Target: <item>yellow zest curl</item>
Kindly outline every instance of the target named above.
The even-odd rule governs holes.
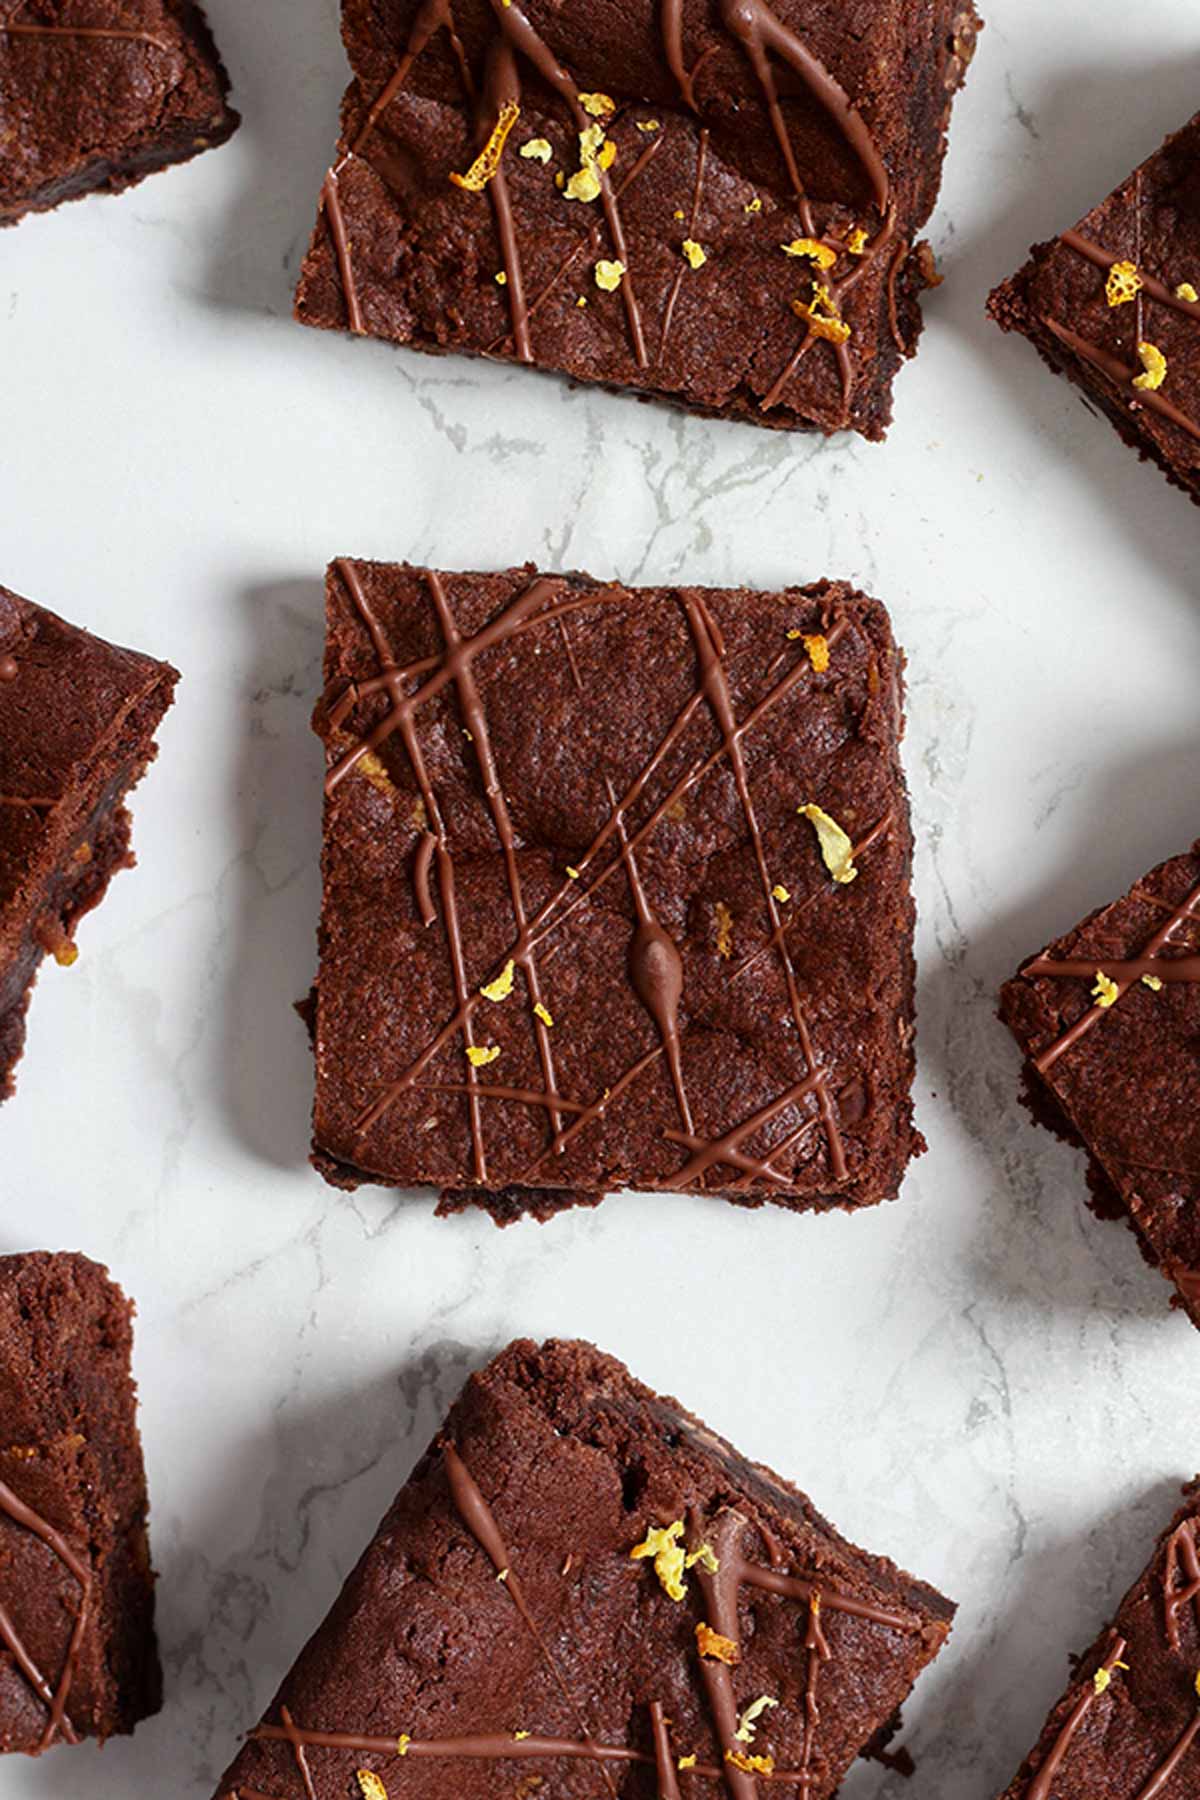
[[[1119,985],[1101,970],[1096,970],[1096,980],[1091,992],[1097,1003],[1102,1008],[1111,1007],[1119,997]]]
[[[745,214],[756,214],[761,212],[763,204],[761,197],[756,194],[744,207]]]
[[[481,987],[479,991],[484,998],[494,1002],[499,1002],[509,997],[513,990],[515,966],[514,960],[510,958],[501,972],[493,981]]]
[[[779,904],[787,904],[790,900],[790,893],[788,889],[781,884],[777,883],[772,888],[772,896]]]
[[[595,264],[594,275],[596,286],[606,292],[613,292],[618,289],[626,272],[626,266],[622,261],[601,259]]]
[[[764,1694],[751,1703],[741,1714],[734,1736],[738,1742],[751,1743],[756,1733],[756,1722],[767,1709],[777,1707],[779,1703],[776,1698]]]
[[[698,242],[689,238],[683,241],[681,248],[682,254],[692,269],[697,270],[703,266],[707,260],[706,252]]]
[[[552,155],[552,147],[548,140],[541,138],[534,138],[527,141],[519,148],[519,155],[525,159],[538,161],[544,164],[550,162]]]
[[[738,1769],[749,1774],[771,1775],[774,1770],[774,1759],[770,1756],[753,1755],[727,1749],[725,1753],[725,1760]]]
[[[837,259],[836,252],[828,246],[817,240],[805,237],[796,239],[780,246],[784,253],[791,257],[803,257],[811,259],[820,269],[824,270],[833,266]]]
[[[1144,973],[1141,978],[1142,983],[1148,988],[1155,992],[1161,991],[1164,984],[1161,978],[1151,973]]]
[[[694,1753],[690,1755],[682,1756],[677,1759],[677,1766],[679,1770],[689,1770],[696,1766],[698,1759]]]
[[[604,118],[615,111],[615,101],[609,96],[603,92],[578,93],[579,103],[588,114],[595,118]]]
[[[694,1629],[700,1657],[718,1661],[730,1666],[736,1665],[740,1659],[740,1652],[736,1643],[731,1639],[715,1631],[705,1621],[699,1621]]]
[[[1193,304],[1200,300],[1200,296],[1192,283],[1185,281],[1178,284],[1174,291],[1177,298]]]
[[[1143,373],[1134,377],[1133,384],[1135,388],[1144,391],[1154,391],[1162,387],[1167,371],[1167,360],[1159,348],[1151,343],[1142,340],[1137,346],[1137,353],[1143,367]]]
[[[397,1741],[397,1754],[402,1757],[406,1755],[412,1740],[410,1735],[406,1733],[401,1733]]]
[[[503,103],[499,110],[497,121],[485,145],[464,175],[452,171],[449,178],[454,185],[471,192],[482,192],[498,172],[506,141],[518,118],[520,109],[516,102],[510,100]]]
[[[811,334],[836,344],[845,343],[851,335],[851,328],[841,317],[831,293],[825,285],[816,283],[812,301],[792,300],[791,306],[796,315],[807,322]]]
[[[554,1022],[551,1014],[544,1004],[539,1001],[534,1006],[533,1010],[537,1018],[547,1027],[552,1027]]]
[[[677,1602],[685,1599],[687,1588],[682,1578],[686,1565],[686,1556],[682,1544],[678,1542],[684,1531],[683,1520],[676,1520],[664,1527],[652,1526],[648,1528],[645,1539],[630,1551],[630,1559],[638,1560],[652,1557],[656,1575],[668,1597]]]
[[[363,1800],[388,1800],[388,1793],[385,1785],[381,1778],[374,1772],[359,1768],[356,1772],[356,1777]]]
[[[1117,261],[1110,266],[1105,291],[1108,305],[1114,308],[1133,301],[1143,285],[1142,277],[1136,265],[1129,261]]]
[[[497,1060],[501,1053],[499,1046],[484,1047],[468,1044],[466,1052],[469,1063],[476,1068],[483,1067]]]
[[[856,880],[858,872],[852,861],[853,844],[848,835],[836,821],[816,804],[808,803],[797,809],[799,814],[809,820],[815,828],[825,866],[835,882],[844,885]]]
[[[830,654],[827,640],[822,634],[806,634],[803,639],[805,648],[809,656],[811,664],[815,672],[823,674],[830,666]]]
[[[657,131],[661,128],[659,119],[650,119],[648,120],[640,120],[636,122],[637,129],[645,133],[652,133]]]
[[[862,226],[855,228],[849,235],[846,246],[848,254],[859,258],[864,254],[868,241],[868,234]]]

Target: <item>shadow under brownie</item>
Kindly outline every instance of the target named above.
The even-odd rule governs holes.
[[[883,1751],[914,1680],[945,1644],[955,1607],[929,1585],[844,1540],[797,1489],[736,1451],[673,1401],[656,1395],[587,1343],[515,1343],[472,1380],[218,1790],[218,1800],[446,1800],[511,1800],[514,1795],[673,1800],[722,1793],[741,1800],[780,1790],[828,1800],[858,1754]]]
[[[297,292],[297,318],[434,352],[457,351],[534,366],[754,424],[883,435],[891,416],[891,380],[920,335],[919,292],[936,280],[928,247],[915,241],[936,200],[952,101],[974,49],[979,20],[969,0],[852,0],[833,9],[819,0],[672,0],[597,0],[585,10],[529,0],[343,0],[343,31],[355,79],[344,102],[341,139]]]
[[[40,1753],[53,1745],[129,1732],[161,1704],[161,1679],[153,1624],[154,1590],[146,1531],[147,1499],[130,1364],[133,1308],[102,1268],[80,1255],[37,1253],[0,1258],[0,1752]]]
[[[895,1196],[909,1158],[924,1147],[911,1115],[913,1004],[911,837],[898,745],[902,726],[902,665],[883,606],[839,583],[785,591],[641,589],[525,569],[469,576],[344,560],[329,569],[325,692],[315,717],[328,762],[319,976],[309,1011],[317,1060],[313,1160],[332,1182],[440,1187],[443,1211],[477,1203],[503,1224],[527,1211],[541,1218],[623,1186],[717,1193],[742,1204],[857,1208]]]

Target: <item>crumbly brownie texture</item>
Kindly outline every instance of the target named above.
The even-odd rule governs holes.
[[[1171,481],[1200,501],[1200,117],[1199,113],[1103,203],[1055,240],[1035,246],[1025,267],[991,294],[988,311],[1001,327],[1025,335],[1052,368],[1080,386],[1142,457],[1155,461]]]
[[[746,1205],[861,1207],[895,1195],[909,1157],[924,1146],[911,1120],[913,1005],[911,838],[898,742],[902,726],[901,662],[882,606],[838,583],[774,592],[607,586],[582,575],[443,575],[415,568],[343,561],[329,570],[325,692],[314,718],[328,753],[320,971],[311,1012],[316,1054],[315,1162],[333,1182],[439,1186],[445,1211],[475,1202],[503,1223],[527,1210],[541,1217],[623,1186],[717,1192]],[[833,879],[806,804],[843,829],[854,878]]]
[[[129,816],[122,801],[156,753],[152,735],[171,700],[178,676],[171,667],[109,644],[0,587],[0,1101],[13,1092],[12,1072],[23,1048],[28,1001],[39,963],[47,953],[66,965],[75,960],[74,934],[79,918],[100,902],[115,871],[132,865]]]
[[[98,189],[118,193],[157,170],[227,140],[240,118],[227,104],[229,84],[200,7],[189,0],[0,0],[0,227]]]
[[[1093,1204],[1103,1216],[1125,1216],[1137,1231],[1144,1253],[1176,1287],[1175,1300],[1200,1327],[1200,1068],[1195,1055],[1200,1033],[1200,845],[1154,869],[1124,897],[1094,914],[1024,967],[1002,990],[1001,1014],[1026,1054],[1026,1098],[1036,1118],[1089,1153]]]
[[[1048,1719],[1041,1738],[1000,1800],[1183,1800],[1200,1790],[1200,1503],[1195,1485],[1187,1490],[1188,1500],[1159,1540],[1148,1567],[1122,1600],[1115,1618],[1081,1658],[1073,1658],[1074,1676],[1070,1687]]]
[[[379,337],[431,352],[457,351],[533,365],[710,413],[783,428],[852,429],[878,440],[891,419],[891,380],[920,335],[919,291],[936,280],[928,245],[914,242],[937,197],[951,102],[973,51],[979,21],[970,0],[850,0],[839,6],[808,0],[595,0],[585,11],[548,0],[343,0],[343,31],[355,79],[344,101],[341,137],[297,293],[301,322]]]
[[[127,1733],[161,1704],[161,1679],[153,1626],[153,1584],[146,1531],[147,1497],[130,1368],[132,1307],[102,1269],[82,1256],[35,1253],[0,1260],[0,1752],[40,1753],[54,1744]]]
[[[827,1800],[858,1753],[883,1744],[916,1677],[944,1644],[955,1608],[932,1588],[842,1539],[797,1489],[741,1456],[690,1414],[633,1380],[623,1366],[583,1342],[516,1342],[470,1383],[267,1713],[218,1789],[219,1800],[445,1800],[507,1800],[542,1789],[564,1796],[718,1796],[755,1800],[781,1782]]]

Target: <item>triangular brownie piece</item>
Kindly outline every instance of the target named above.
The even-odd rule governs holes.
[[[840,1538],[799,1491],[738,1453],[675,1403],[638,1384],[620,1363],[581,1342],[515,1343],[472,1380],[218,1791],[221,1800],[445,1800],[512,1800],[513,1795],[754,1799],[782,1780],[817,1800],[832,1796],[856,1755],[884,1744],[915,1678],[946,1641],[954,1606],[930,1587]]]

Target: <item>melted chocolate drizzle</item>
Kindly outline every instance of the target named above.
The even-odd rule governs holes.
[[[1061,961],[1041,956],[1028,963],[1021,973],[1027,977],[1083,978],[1093,982],[1099,967],[1116,982],[1118,993],[1114,1005],[1146,974],[1154,974],[1165,982],[1200,980],[1200,958],[1164,958],[1162,954],[1174,933],[1185,923],[1195,918],[1200,907],[1200,887],[1199,883],[1152,937],[1138,956],[1112,962],[1071,959]],[[1095,1004],[1056,1038],[1034,1061],[1034,1067],[1043,1075],[1064,1052],[1078,1042],[1112,1008]]]
[[[1200,442],[1200,425],[1157,390],[1150,389],[1140,390],[1132,388],[1133,380],[1140,372],[1106,350],[1048,316],[1042,316],[1042,323],[1065,347],[1088,362],[1122,391],[1122,395],[1131,410],[1146,408],[1160,415]]]
[[[165,54],[173,54],[173,47],[149,33],[132,28],[118,27],[93,27],[28,23],[14,23],[10,21],[0,21],[0,35],[24,36],[47,39],[63,38],[79,40],[107,40],[138,43],[157,49]]]
[[[21,1500],[7,1485],[0,1481],[0,1513],[38,1538],[58,1559],[80,1585],[80,1599],[57,1684],[53,1689],[25,1646],[7,1609],[0,1602],[0,1642],[7,1650],[37,1696],[48,1708],[48,1720],[35,1754],[44,1753],[59,1734],[69,1745],[80,1742],[66,1712],[89,1618],[92,1578],[89,1566],[58,1531]]]
[[[325,784],[331,797],[364,755],[375,752],[394,732],[402,738],[430,827],[417,844],[414,880],[418,909],[427,928],[437,916],[427,884],[430,862],[436,865],[456,1008],[403,1073],[381,1090],[355,1123],[362,1137],[401,1095],[419,1085],[467,1095],[475,1182],[486,1186],[488,1169],[480,1101],[513,1101],[546,1109],[551,1140],[516,1180],[528,1184],[549,1156],[559,1156],[663,1055],[684,1129],[663,1134],[689,1152],[679,1172],[660,1187],[682,1190],[722,1163],[740,1172],[739,1189],[756,1182],[787,1188],[788,1176],[773,1165],[817,1123],[824,1129],[831,1179],[841,1183],[849,1172],[835,1105],[807,1023],[749,783],[743,748],[745,736],[812,672],[804,652],[741,721],[736,719],[719,630],[699,593],[681,590],[678,597],[692,635],[699,667],[697,687],[620,800],[609,786],[610,817],[578,860],[577,879],[565,878],[531,917],[524,902],[517,857],[517,842],[493,753],[487,719],[472,668],[475,657],[526,629],[558,623],[572,610],[604,604],[602,591],[581,601],[560,600],[563,583],[540,577],[472,638],[463,638],[442,580],[432,571],[423,571],[445,644],[442,655],[399,668],[353,562],[336,565],[380,661],[378,676],[350,684],[327,712],[331,727],[340,731],[359,699],[384,692],[390,705],[380,721],[331,765]],[[589,1103],[558,1091],[549,1030],[536,1011],[532,1013],[544,1085],[541,1090],[484,1084],[470,1063],[465,1083],[421,1082],[433,1059],[461,1033],[470,1042],[470,1024],[482,996],[468,984],[461,923],[456,906],[452,855],[417,733],[418,710],[452,683],[478,759],[486,798],[504,861],[516,934],[493,974],[514,962],[525,977],[532,1009],[543,1004],[535,949],[553,934],[559,933],[616,872],[626,870],[637,918],[628,964],[630,985],[657,1026],[660,1042]],[[685,975],[678,948],[650,909],[635,852],[687,791],[723,762],[731,768],[753,851],[769,928],[767,949],[778,958],[804,1073],[769,1103],[712,1141],[695,1135],[684,1082],[679,1022]],[[628,830],[628,814],[693,720],[707,707],[720,731],[719,747],[698,757],[634,831]],[[784,1111],[812,1097],[817,1111],[760,1158],[746,1154],[742,1145]],[[615,838],[617,853],[592,880],[584,882],[600,852]],[[836,617],[825,634],[832,648],[847,627]],[[864,847],[885,833],[890,814],[863,839]]]
[[[1089,1683],[1084,1688],[1064,1723],[1046,1758],[1026,1791],[1025,1800],[1050,1800],[1054,1779],[1065,1759],[1074,1738],[1085,1718],[1099,1698],[1093,1684]],[[1122,1658],[1126,1647],[1125,1640],[1114,1633],[1106,1657],[1100,1666],[1108,1675]]]
[[[625,1745],[601,1743],[589,1732],[580,1707],[530,1609],[521,1580],[496,1517],[453,1443],[444,1445],[443,1460],[451,1497],[462,1524],[487,1556],[579,1725],[581,1737],[572,1739],[527,1732],[483,1733],[440,1739],[299,1729],[286,1708],[281,1708],[281,1725],[262,1724],[249,1735],[253,1741],[289,1743],[307,1784],[312,1780],[303,1757],[308,1748],[391,1759],[408,1758],[490,1760],[561,1759],[591,1761],[612,1800],[617,1794],[608,1765],[636,1764],[655,1769],[659,1800],[681,1800],[677,1758],[661,1701],[648,1702],[652,1755]],[[805,1797],[816,1777],[811,1767],[818,1714],[816,1687],[820,1665],[831,1660],[832,1652],[819,1620],[822,1606],[910,1636],[928,1629],[918,1615],[891,1611],[837,1592],[814,1578],[788,1576],[778,1565],[784,1554],[774,1540],[766,1540],[771,1567],[748,1560],[742,1546],[749,1523],[733,1509],[724,1509],[706,1533],[701,1515],[693,1510],[688,1521],[689,1548],[696,1551],[707,1540],[717,1562],[715,1573],[700,1563],[695,1566],[709,1626],[737,1645],[739,1637],[738,1594],[743,1583],[802,1602],[809,1608],[804,1647],[808,1665],[802,1767],[764,1772],[740,1769],[729,1757],[739,1755],[738,1716],[730,1669],[718,1659],[698,1657],[721,1757],[720,1764],[690,1763],[689,1775],[724,1784],[729,1800],[758,1800],[760,1780],[798,1786]],[[233,1791],[229,1800],[272,1800],[248,1788]]]

